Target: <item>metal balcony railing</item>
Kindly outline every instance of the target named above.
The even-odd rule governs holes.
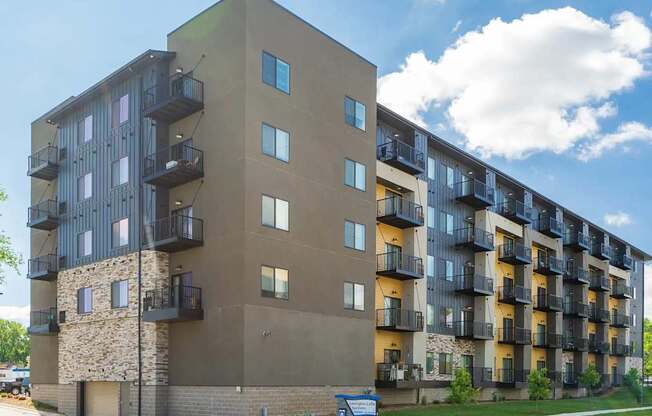
[[[144,311],[149,311],[173,308],[178,308],[190,310],[198,310],[202,309],[202,290],[198,287],[179,285],[174,286],[145,291],[144,307]]]
[[[563,274],[564,264],[563,260],[550,255],[542,256],[536,258],[533,263],[534,265],[534,271],[540,274],[547,275],[559,275]]]
[[[538,220],[536,226],[538,231],[550,237],[555,238],[562,238],[563,234],[564,226],[562,222],[548,215],[542,215]]]
[[[601,354],[605,354],[609,353],[610,349],[610,343],[606,342],[599,341],[595,339],[590,339],[589,342],[589,352],[599,353]]]
[[[506,218],[521,225],[530,224],[532,221],[532,208],[525,206],[523,202],[517,200],[512,198],[509,198],[496,206],[496,212]]]
[[[532,343],[532,333],[530,329],[515,327],[507,327],[503,328],[497,328],[498,341],[499,343],[514,344],[523,345],[527,345]]]
[[[518,303],[525,304],[531,303],[531,289],[520,286],[503,286],[497,288],[498,297],[498,301],[503,303],[514,304]]]
[[[590,236],[581,232],[572,230],[565,233],[563,242],[565,246],[568,246],[580,251],[585,250],[589,250],[591,247]]]
[[[455,282],[457,292],[473,295],[482,296],[488,296],[493,294],[494,290],[494,282],[491,278],[471,272],[453,277]]]
[[[472,339],[485,339],[483,340],[493,339],[493,324],[485,322],[461,321],[457,321],[453,323],[454,333],[456,337]]]
[[[633,266],[633,258],[626,254],[623,253],[619,254],[614,254],[612,258],[611,264],[615,266],[624,270],[631,270]]]
[[[155,248],[162,251],[173,252],[179,251],[198,246],[203,245],[203,219],[177,214],[173,214],[172,216],[159,219],[145,226],[143,230],[147,248]]]
[[[584,338],[567,335],[562,335],[562,349],[570,351],[588,351],[588,342],[589,342],[588,338]]]
[[[590,284],[590,275],[588,270],[584,269],[571,265],[569,265],[564,271],[563,278],[565,282],[573,284]]]
[[[533,308],[537,310],[544,311],[563,311],[563,301],[561,297],[550,294],[538,294],[533,297]]]
[[[612,255],[610,246],[604,243],[594,242],[591,249],[591,254],[596,257],[602,260],[610,260]]]
[[[59,203],[55,200],[46,200],[28,208],[28,219],[27,226],[32,228],[44,230],[53,230],[58,226],[59,220]]]
[[[163,186],[170,188],[176,186],[186,183],[204,176],[204,160],[203,151],[191,146],[191,141],[187,140],[160,150],[148,156],[144,160],[144,182],[152,185]]]
[[[423,268],[423,262],[421,258],[407,255],[397,252],[387,252],[385,253],[377,254],[377,274],[385,276],[394,277],[400,280],[423,278],[424,271]]]
[[[204,83],[186,74],[175,73],[165,80],[145,90],[143,94],[143,108],[145,116],[164,122],[171,123],[179,120],[204,108]]]
[[[563,311],[564,315],[566,315],[586,318],[589,314],[589,305],[578,301],[568,301],[563,304]]]
[[[611,317],[610,325],[613,327],[617,327],[624,328],[630,327],[632,324],[632,320],[631,316],[623,314],[615,313],[612,312]]]
[[[52,180],[58,176],[59,151],[56,146],[48,145],[28,157],[28,168],[27,175],[30,176],[45,180]]]
[[[610,321],[610,315],[608,310],[591,305],[589,305],[589,321],[593,322],[602,323],[606,323]]]
[[[57,307],[53,307],[45,309],[30,311],[30,325],[27,332],[31,335],[51,335],[59,332],[57,313]]]
[[[610,346],[610,355],[619,356],[629,356],[631,352],[631,349],[629,345],[616,343],[612,343]]]
[[[57,277],[59,269],[59,257],[55,254],[48,254],[29,259],[27,276],[29,279],[42,280],[52,280]]]
[[[531,249],[522,244],[518,243],[511,244],[503,244],[498,247],[498,257],[499,261],[504,262],[510,264],[517,265],[530,264],[532,260],[531,255]]]
[[[378,146],[377,147],[377,159],[380,161],[407,172],[411,174],[419,174],[425,172],[425,157],[424,153],[405,143],[398,140],[391,140]]]
[[[475,252],[483,252],[492,251],[495,249],[494,240],[494,235],[491,233],[475,227],[468,227],[466,228],[458,229],[454,231],[455,241],[455,245],[459,247],[466,247]]]
[[[633,287],[622,283],[611,284],[611,291],[610,296],[614,298],[623,299],[631,299],[633,296]]]
[[[454,185],[455,193],[455,198],[459,201],[463,202],[475,208],[485,208],[494,204],[495,192],[494,188],[489,186],[475,178],[472,178],[459,182]]]
[[[591,270],[589,273],[589,277],[590,281],[589,285],[589,289],[596,291],[606,291],[610,290],[610,283],[609,279],[605,276],[604,272],[600,270]]]
[[[377,381],[387,382],[406,381],[422,381],[422,367],[418,364],[390,363],[377,363]]]
[[[387,309],[380,309],[376,310],[376,327],[379,329],[407,332],[419,332],[423,331],[424,323],[422,312],[410,310],[391,308]]]
[[[377,201],[377,220],[383,223],[403,229],[411,227],[418,227],[424,225],[424,216],[422,206],[406,199],[396,196],[385,198]]]

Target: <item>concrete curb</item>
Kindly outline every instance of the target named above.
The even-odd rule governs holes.
[[[647,407],[631,408],[602,410],[581,412],[569,413],[565,413],[553,415],[550,416],[588,416],[608,414],[630,412],[646,410],[652,410],[652,405]]]

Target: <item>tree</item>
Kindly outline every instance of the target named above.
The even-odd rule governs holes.
[[[26,328],[22,325],[16,322],[0,319],[0,362],[8,362],[20,365],[26,365],[30,350],[30,343]]]
[[[643,369],[643,376],[652,376],[652,320],[646,318],[644,321],[644,343],[643,347],[645,367]]]
[[[477,394],[477,390],[472,385],[471,377],[467,370],[463,368],[457,368],[454,373],[454,377],[450,387],[451,393],[448,398],[448,402],[461,404],[470,402],[474,400]]]
[[[641,399],[642,388],[640,380],[640,374],[637,368],[631,368],[625,376],[624,375],[623,382],[624,386],[628,388],[629,391],[633,394],[637,401],[640,401]]]
[[[22,262],[21,256],[16,253],[11,246],[11,239],[0,229],[0,285],[4,283],[5,278],[2,266],[9,266],[19,274],[18,267]],[[0,188],[0,202],[6,201],[8,195]]]
[[[589,396],[593,394],[593,390],[600,385],[601,377],[596,368],[594,364],[590,364],[586,369],[579,377],[579,381],[582,385],[588,389]]]
[[[540,370],[534,370],[529,374],[528,379],[528,391],[530,400],[544,400],[550,398],[551,388],[551,382],[547,375],[547,369],[542,369]]]

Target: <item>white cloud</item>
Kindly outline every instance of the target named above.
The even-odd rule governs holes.
[[[455,24],[451,31],[451,33],[456,33],[459,29],[462,23],[462,20],[458,20]]]
[[[588,140],[599,143],[602,135],[600,121],[617,114],[616,106],[608,99],[616,93],[632,87],[635,80],[648,75],[644,68],[652,34],[642,19],[626,11],[615,16],[610,23],[594,19],[573,8],[567,7],[523,16],[508,23],[496,18],[480,29],[464,34],[435,61],[430,61],[422,51],[410,54],[398,71],[379,78],[378,101],[424,126],[424,114],[438,105],[445,105],[450,126],[465,137],[465,147],[486,157],[498,155],[510,158],[524,158],[539,151],[565,152]]]
[[[29,325],[30,307],[29,305],[25,306],[0,306],[0,319],[15,321],[21,323],[26,326]]]
[[[632,222],[630,215],[624,212],[620,211],[616,213],[608,213],[604,215],[604,222],[608,225],[617,227],[621,227],[626,225],[630,225]]]
[[[615,148],[620,145],[633,141],[647,141],[652,142],[652,129],[638,122],[628,122],[620,125],[616,132],[603,135],[594,140],[588,142],[581,146],[578,154],[578,158],[583,161],[587,161],[594,158],[600,157],[604,152]],[[632,149],[628,146],[622,146],[622,150],[627,152]]]

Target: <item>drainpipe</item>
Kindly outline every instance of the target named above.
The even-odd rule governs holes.
[[[142,74],[139,78],[140,98],[139,120],[138,153],[138,208],[137,215],[138,237],[138,262],[137,285],[138,307],[138,335],[137,339],[138,347],[138,404],[137,415],[142,416],[142,333],[142,259],[143,207],[144,188],[143,179],[143,105],[142,104],[144,83]]]

